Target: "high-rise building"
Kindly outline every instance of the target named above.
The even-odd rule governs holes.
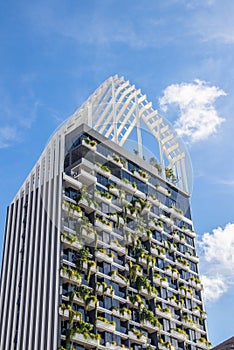
[[[0,311],[0,349],[22,350],[93,349],[131,350],[172,349],[197,350],[210,348],[206,328],[206,316],[202,299],[202,286],[199,278],[198,263],[195,246],[195,236],[190,211],[191,167],[186,150],[167,121],[158,114],[140,91],[122,78],[115,76],[105,81],[72,116],[54,133],[42,154],[12,202],[9,206],[7,214],[1,278]]]

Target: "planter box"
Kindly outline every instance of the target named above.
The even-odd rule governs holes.
[[[111,176],[111,172],[106,171],[102,169],[102,168],[96,165],[95,166],[95,171],[100,174],[107,178],[109,178]]]
[[[84,302],[82,299],[77,298],[76,294],[73,299],[73,302],[79,305],[84,306],[85,303]],[[88,306],[88,311],[92,310],[96,308],[96,303],[92,301],[91,301]],[[97,300],[97,306],[99,305]]]
[[[171,331],[172,336],[181,341],[185,341],[187,340],[187,336],[173,329]]]
[[[95,176],[91,174],[85,170],[83,169],[79,169],[78,175],[75,176],[75,178],[77,178],[80,183],[81,181],[81,183],[86,185],[89,186],[96,183],[97,181],[97,180],[96,176]]]
[[[122,320],[124,321],[126,320],[130,320],[131,318],[131,314],[130,314],[125,311],[124,313],[120,313],[120,310],[113,310],[112,312],[114,316],[118,317]]]
[[[142,337],[137,337],[132,331],[128,331],[128,335],[131,342],[138,344],[142,344],[142,345],[147,343],[147,337],[144,335],[140,336]]]
[[[105,294],[104,291],[103,285],[98,285],[96,288],[97,294],[99,295],[103,295],[103,294],[110,296],[113,296],[114,292],[115,291],[113,291],[108,287],[105,292]]]
[[[159,192],[167,196],[171,196],[171,195],[170,191],[169,193],[167,189],[160,185],[158,186],[156,187],[158,188],[156,188],[158,192]]]
[[[165,312],[160,310],[156,308],[155,311],[156,309],[156,315],[160,318],[165,318],[170,320],[171,318],[172,320],[172,316],[171,312]]]
[[[81,143],[82,145],[88,148],[93,151],[96,151],[97,148],[96,145],[93,145],[92,147],[92,145],[88,143],[83,139]]]
[[[113,262],[113,258],[108,256],[108,255],[99,251],[96,251],[95,255],[98,262],[99,261],[105,261],[107,263],[112,264]]]
[[[79,344],[84,345],[85,345],[86,348],[95,348],[99,346],[99,340],[92,339],[91,337],[85,338],[82,334],[76,333],[74,337],[73,336],[73,341]]]
[[[112,226],[110,226],[98,220],[95,220],[95,225],[96,229],[100,231],[104,231],[110,233],[112,230]]]
[[[126,281],[117,275],[112,275],[111,277],[112,281],[113,281],[118,284],[119,284],[119,286],[123,287],[127,286],[128,282],[127,284],[127,281]]]
[[[78,241],[74,241],[73,243],[68,240],[63,236],[61,236],[61,240],[64,244],[65,245],[72,248],[72,249],[76,250],[80,250],[82,247],[82,246]]]
[[[101,331],[111,332],[111,333],[115,332],[116,328],[116,326],[105,322],[100,320],[98,320],[97,319],[96,326],[100,332]]]
[[[89,232],[89,230],[84,228],[82,228],[81,232],[81,236],[84,241],[88,244],[92,244],[90,243],[95,242],[96,238],[96,236],[93,232]]]
[[[91,202],[84,198],[84,199],[79,200],[78,204],[82,207],[84,208],[87,213],[91,213],[92,211],[96,210],[96,208],[94,204],[94,203]]]
[[[148,299],[152,299],[157,297],[157,294],[153,292],[150,294],[149,294],[147,290],[143,288],[142,287],[140,291],[139,292],[139,293]]]
[[[211,347],[212,346],[208,345],[205,343],[197,340],[196,343],[198,347],[203,349],[206,350],[210,349]]]
[[[78,278],[75,276],[73,276],[69,277],[68,273],[65,272],[61,270],[60,272],[60,276],[67,282],[78,285],[80,285],[82,281],[82,280],[81,276],[80,278]]]
[[[115,250],[118,254],[118,255],[122,256],[126,254],[126,248],[123,246],[116,245],[115,243],[111,242],[111,249]]]
[[[170,218],[162,214],[160,214],[160,217],[167,225],[172,226],[174,225],[174,221]]]
[[[151,321],[143,320],[145,321],[141,321],[141,323],[142,327],[146,329],[149,333],[152,333],[159,329],[157,326],[153,326],[150,322]]]

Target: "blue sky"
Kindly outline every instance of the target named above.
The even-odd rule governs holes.
[[[234,125],[233,121],[234,99],[234,2],[229,0],[166,0],[162,1],[100,0],[37,1],[37,2],[9,0],[0,4],[0,152],[1,162],[0,242],[2,246],[6,208],[38,158],[53,131],[80,106],[83,101],[106,79],[113,74],[123,76],[143,91],[160,113],[169,119],[187,143],[193,165],[194,175],[194,188],[192,198],[192,209],[201,261],[200,268],[206,292],[206,308],[209,314],[208,325],[210,339],[214,345],[233,335],[234,293],[234,207],[233,203],[234,193]]]

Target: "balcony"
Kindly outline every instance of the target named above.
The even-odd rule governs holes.
[[[82,183],[70,176],[64,173],[63,174],[63,180],[65,181],[66,185],[71,186],[73,188],[77,189],[81,189],[82,187]]]
[[[65,247],[67,247],[71,248],[75,250],[80,250],[82,247],[82,243],[81,245],[78,241],[78,238],[76,236],[72,237],[71,235],[67,235],[67,236],[63,234],[61,234],[61,240],[63,243]]]
[[[167,189],[160,185],[157,186],[157,191],[165,195],[166,196],[171,196],[171,192]]]
[[[115,316],[119,318],[123,321],[130,320],[131,318],[131,312],[127,312],[126,310],[116,309],[117,310],[113,309],[112,312],[114,317]]]
[[[126,250],[125,246],[121,246],[120,243],[115,243],[117,242],[112,241],[110,246],[112,250],[116,251],[118,254],[118,255],[122,256],[126,254]]]
[[[145,288],[141,288],[139,292],[139,293],[145,297],[146,299],[150,299],[157,298],[157,293],[153,292],[153,291],[151,292],[149,291]]]
[[[178,329],[171,329],[171,335],[177,339],[179,341],[186,341],[188,337],[185,331],[182,330],[177,328]]]
[[[78,173],[73,177],[76,179],[81,183],[87,185],[85,186],[89,186],[96,183],[97,182],[97,178],[89,172],[81,168],[81,169],[78,170]]]
[[[161,220],[162,220],[169,226],[173,226],[174,225],[174,221],[169,217],[163,214],[158,215],[160,216]]]
[[[205,338],[201,337],[201,338],[196,340],[196,343],[197,347],[198,347],[205,350],[209,350],[211,347],[210,341],[209,343]]]
[[[93,231],[91,226],[88,226],[86,229],[85,227],[81,229],[81,235],[82,239],[86,242],[84,243],[90,244],[95,242],[96,240],[96,233],[94,232]]]
[[[133,175],[138,179],[146,183],[147,181],[148,183],[149,176],[150,178],[149,174],[148,174],[144,171],[140,169],[137,171],[138,170],[133,170]]]
[[[153,333],[159,330],[159,327],[154,325],[149,321],[148,320],[144,320],[142,321],[141,322],[141,326],[145,329],[150,333]]]
[[[117,283],[120,287],[124,287],[128,285],[129,283],[127,279],[122,276],[121,276],[117,274],[112,274],[111,278],[113,282]]]
[[[96,339],[90,336],[87,337],[86,335],[84,338],[84,335],[79,333],[76,333],[73,338],[73,342],[75,342],[84,346],[86,347],[84,348],[90,349],[95,348],[99,346],[99,339]]]
[[[82,281],[82,279],[80,275],[71,269],[68,268],[67,271],[62,269],[61,268],[60,275],[63,279],[66,282],[71,283],[76,285],[80,285]]]
[[[168,311],[166,307],[166,309],[163,309],[156,307],[156,316],[159,318],[165,318],[170,320],[171,318],[172,320],[172,315],[170,310],[168,308]]]
[[[94,203],[91,199],[87,198],[83,198],[78,201],[80,202],[78,202],[81,207],[84,208],[87,213],[90,213],[96,210],[96,208],[95,201]]]
[[[147,343],[147,336],[146,336],[142,333],[139,331],[136,330],[132,331],[128,331],[128,335],[130,340],[130,342],[137,344],[143,345]]]
[[[96,219],[95,222],[95,226],[98,231],[103,231],[109,233],[112,231],[112,223],[104,219]]]
[[[97,148],[96,147],[97,144],[96,141],[92,140],[88,138],[85,138],[84,140],[83,138],[81,144],[87,148],[95,152]]]
[[[95,164],[95,171],[107,178],[109,178],[111,176],[111,172],[109,168],[107,166],[100,164]]]
[[[116,325],[111,323],[106,320],[105,321],[103,320],[97,319],[96,324],[96,326],[98,330],[99,331],[103,332],[103,331],[107,332],[114,333],[116,329]]]
[[[95,254],[97,261],[103,262],[101,261],[103,261],[107,263],[112,264],[113,262],[113,257],[108,255],[107,253],[104,253],[100,251],[96,251]]]

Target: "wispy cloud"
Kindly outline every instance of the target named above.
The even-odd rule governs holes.
[[[0,127],[0,149],[3,148],[9,147],[9,145],[13,142],[17,141],[19,137],[19,135],[15,128],[14,127],[6,126],[4,127]]]
[[[213,301],[217,299],[224,293],[233,285],[234,275],[233,264],[234,266],[234,223],[229,223],[223,229],[220,227],[214,229],[212,233],[205,233],[200,241],[198,241],[198,246],[201,250],[200,259],[201,266],[204,275],[202,279],[204,285],[204,289],[205,297],[208,301]]]
[[[206,139],[211,135],[217,132],[217,129],[220,124],[224,122],[224,119],[219,116],[215,108],[214,103],[217,98],[221,96],[225,96],[226,94],[223,90],[215,86],[209,86],[206,82],[197,79],[190,83],[173,84],[169,86],[164,90],[163,95],[159,100],[160,107],[163,111],[167,111],[169,105],[179,108],[179,116],[174,125],[178,134],[190,142],[194,142]]]
[[[1,102],[0,109],[0,148],[5,148],[9,147],[14,144],[21,141],[23,136],[24,131],[31,128],[32,124],[36,119],[39,103],[35,97],[30,93],[25,92],[25,95],[19,96],[17,99],[13,98],[7,90],[1,87],[0,88],[0,98]]]

